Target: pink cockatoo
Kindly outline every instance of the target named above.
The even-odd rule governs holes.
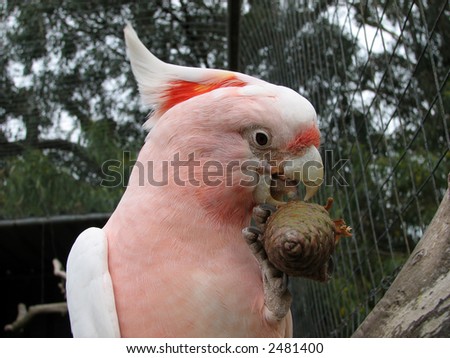
[[[292,335],[291,299],[287,289],[285,276],[271,265],[251,230],[245,229],[253,216],[257,222],[268,213],[259,204],[279,204],[279,195],[274,194],[274,183],[306,183],[306,200],[315,193],[323,178],[323,169],[318,149],[320,137],[314,108],[306,99],[294,91],[240,73],[221,70],[182,67],[164,63],[151,54],[141,42],[129,24],[125,29],[125,37],[131,65],[143,102],[154,110],[145,126],[150,131],[140,152],[122,199],[104,227],[87,229],[77,239],[70,253],[67,266],[67,297],[72,330],[75,337],[287,337]]]

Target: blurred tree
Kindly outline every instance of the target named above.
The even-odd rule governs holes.
[[[308,332],[318,335],[349,335],[382,295],[397,269],[409,254],[431,219],[444,192],[448,167],[450,87],[448,80],[450,60],[450,18],[447,0],[398,1],[372,0],[345,2],[333,0],[308,1],[244,0],[241,29],[241,71],[275,83],[289,86],[309,99],[317,110],[323,137],[322,151],[331,150],[335,161],[326,162],[326,173],[333,173],[333,165],[340,159],[349,159],[341,173],[349,186],[330,185],[320,192],[319,200],[324,202],[327,195],[335,197],[335,217],[344,217],[354,229],[355,239],[344,241],[336,254],[337,279],[324,289],[309,283],[301,293],[302,303],[313,302],[314,313],[321,316],[320,324]],[[63,0],[42,2],[35,1],[9,1],[2,5],[0,72],[0,219],[54,214],[112,211],[121,195],[121,190],[100,187],[102,163],[110,159],[119,160],[126,174],[145,137],[141,127],[147,113],[140,105],[135,83],[128,65],[122,35],[124,23],[131,22],[146,45],[161,59],[181,65],[226,68],[226,0],[88,1]],[[296,304],[294,311],[304,319],[307,313]],[[317,322],[304,322],[304,327],[313,327]]]
[[[334,1],[250,1],[245,2],[243,21],[243,68],[245,72],[259,76],[272,82],[287,85],[303,94],[312,102],[320,116],[324,147],[341,153],[341,157],[350,159],[354,174],[366,172],[366,177],[356,178],[356,197],[365,197],[364,191],[371,192],[372,200],[358,202],[362,206],[357,214],[368,211],[372,204],[376,237],[386,236],[383,210],[390,211],[384,215],[398,217],[399,201],[394,195],[413,198],[420,194],[422,218],[418,221],[414,211],[403,213],[409,225],[417,228],[416,233],[408,233],[408,239],[414,241],[432,217],[445,189],[446,169],[438,165],[448,144],[448,120],[449,98],[444,89],[449,87],[447,80],[450,58],[450,52],[444,45],[450,33],[447,1],[427,1],[417,7],[414,2],[363,1],[339,5]],[[427,185],[418,195],[415,191],[428,179],[432,185]],[[403,234],[399,234],[400,239],[404,246]],[[348,19],[338,16],[347,13]],[[422,21],[425,15],[426,27]],[[401,225],[400,218],[395,225]],[[372,39],[375,32],[376,41]]]
[[[210,67],[226,67],[223,47],[226,42],[225,16],[226,10],[222,1],[164,1],[146,2],[124,1],[9,1],[2,7],[2,54],[1,58],[2,80],[0,87],[0,180],[3,188],[0,195],[0,217],[10,218],[68,213],[83,213],[95,211],[112,211],[121,194],[121,190],[107,190],[98,185],[104,176],[101,170],[102,163],[110,159],[122,161],[123,173],[129,173],[128,167],[134,163],[123,152],[131,153],[133,159],[143,142],[145,134],[141,128],[147,112],[140,104],[137,88],[127,61],[123,39],[123,28],[127,22],[131,22],[149,47],[162,59],[184,65]],[[125,178],[118,185],[127,184]]]
[[[355,239],[344,243],[336,255],[337,278],[326,288],[306,284],[308,294],[304,301],[319,306],[314,308],[321,321],[311,323],[309,331],[296,332],[301,335],[307,334],[348,336],[382,296],[394,276],[390,277],[406,259],[434,214],[445,191],[448,168],[442,162],[449,158],[448,117],[450,103],[448,78],[450,54],[447,44],[450,31],[448,1],[364,1],[342,2],[322,0],[316,2],[302,1],[249,1],[244,1],[244,13],[242,19],[242,63],[244,71],[275,83],[286,85],[298,91],[310,100],[317,110],[323,137],[323,151],[331,151],[333,159],[325,162],[327,175],[333,175],[333,165],[340,159],[349,159],[342,173],[350,187],[335,185],[322,190],[322,203],[330,195],[334,196],[336,216],[345,218],[354,228]],[[305,295],[304,283],[293,282],[293,290]],[[308,316],[304,308],[294,305],[295,317]]]

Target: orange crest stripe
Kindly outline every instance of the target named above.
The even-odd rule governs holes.
[[[320,132],[317,127],[314,125],[309,128],[301,132],[288,144],[287,149],[291,152],[296,152],[300,151],[305,148],[313,145],[318,148],[320,145]]]
[[[173,81],[169,83],[169,87],[162,96],[165,100],[160,109],[164,112],[176,105],[196,96],[209,92],[219,88],[228,87],[244,87],[247,83],[240,80],[235,75],[230,75],[225,78],[203,83],[192,82],[188,81],[180,80]]]

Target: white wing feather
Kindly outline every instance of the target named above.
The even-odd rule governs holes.
[[[73,337],[120,337],[120,331],[115,302],[112,282],[108,267],[108,244],[106,236],[103,230],[98,228],[89,228],[79,235],[70,252],[67,264],[67,281],[66,286],[68,307]]]

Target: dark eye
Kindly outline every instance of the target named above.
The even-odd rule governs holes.
[[[269,138],[267,134],[261,131],[259,131],[255,133],[255,142],[260,146],[265,146],[268,144],[269,140]]]

